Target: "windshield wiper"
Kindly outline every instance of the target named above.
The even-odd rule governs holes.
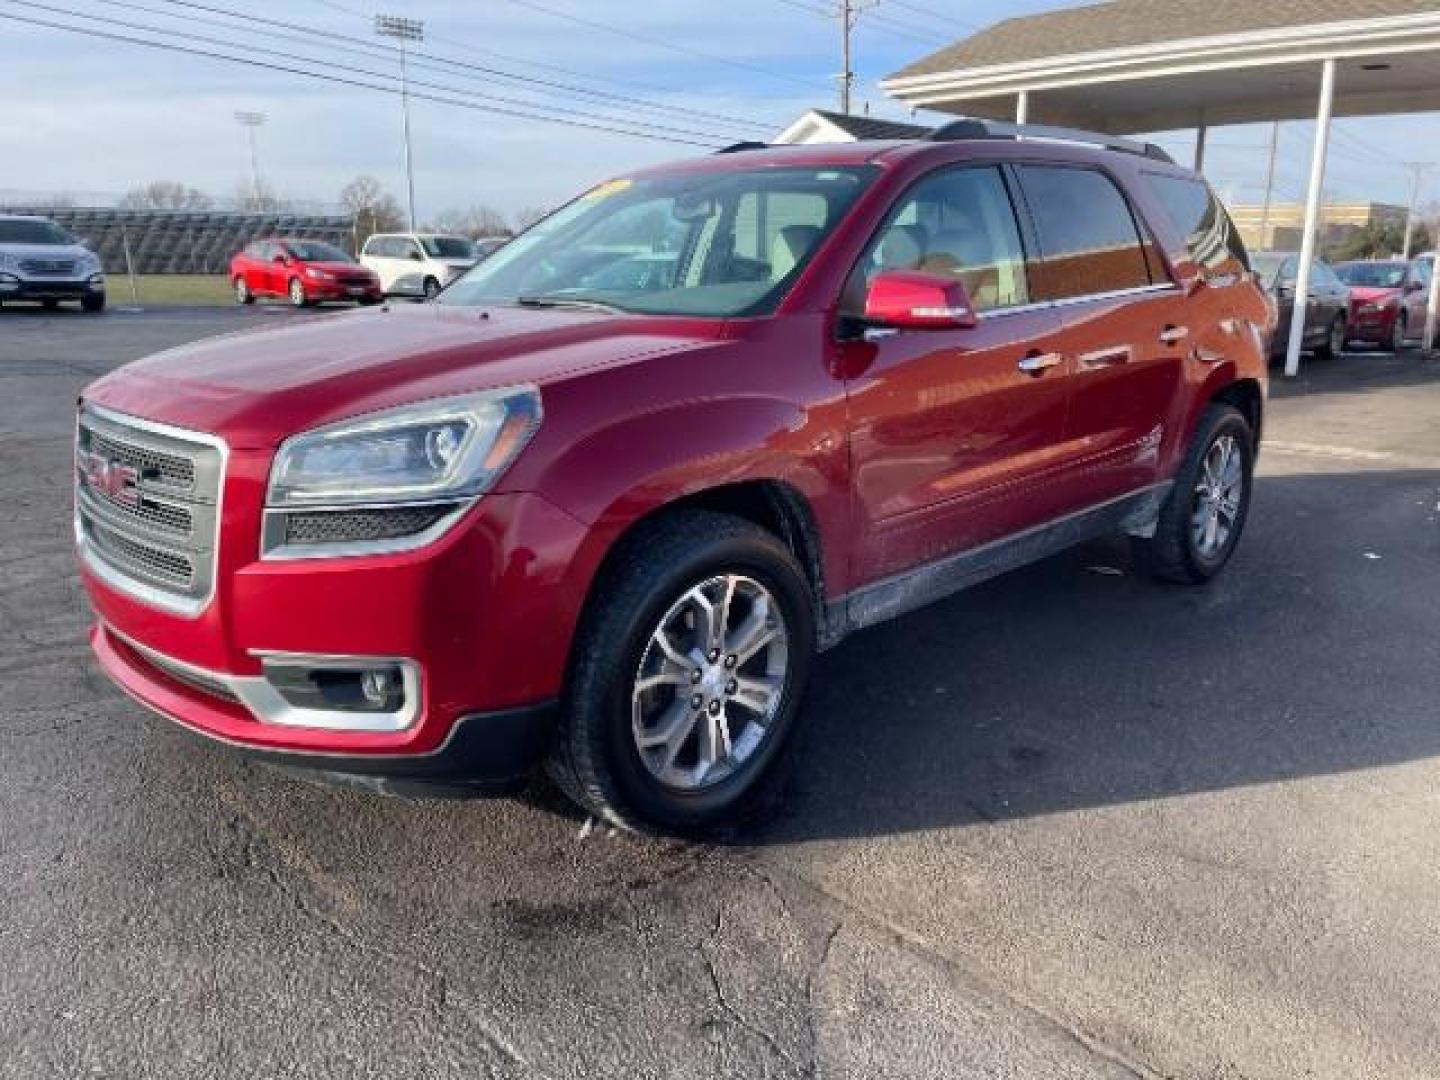
[[[600,311],[611,313],[624,313],[622,308],[599,301],[546,294],[536,294],[534,295],[520,295],[515,298],[515,303],[523,307],[544,308],[564,308]]]

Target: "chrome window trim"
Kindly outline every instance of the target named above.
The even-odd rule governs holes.
[[[252,649],[249,654],[259,659],[312,667],[352,667],[362,664],[395,664],[401,671],[404,704],[398,711],[387,713],[365,713],[301,708],[290,705],[264,676],[236,676],[182,661],[140,643],[107,623],[104,629],[163,672],[169,667],[189,674],[198,681],[209,681],[225,687],[259,722],[273,726],[317,730],[386,733],[400,732],[410,728],[419,716],[421,696],[420,665],[412,659],[401,657],[295,653]]]
[[[322,559],[334,559],[406,553],[428,546],[443,537],[482,496],[473,496],[458,502],[452,499],[431,500],[422,502],[382,503],[296,507],[284,509],[266,508],[263,512],[261,536],[261,561],[300,561]],[[454,505],[454,510],[420,532],[407,536],[374,540],[308,544],[288,544],[284,542],[285,519],[292,514],[339,513],[372,510],[410,509],[437,505]]]
[[[977,311],[978,319],[986,319],[1063,308],[1091,302],[1125,298],[1135,296],[1165,293],[1182,293],[1181,287],[1173,282],[1167,282],[1094,293],[1001,308],[995,308]]]
[[[211,540],[211,563],[207,592],[202,596],[193,598],[180,596],[135,579],[108,565],[93,550],[85,534],[80,512],[78,481],[72,475],[73,523],[77,550],[85,566],[109,587],[149,606],[189,619],[198,618],[213,602],[218,587],[220,544],[230,451],[228,443],[220,436],[137,417],[82,400],[76,414],[77,438],[72,440],[72,459],[78,442],[78,430],[82,415],[87,412],[110,423],[181,441],[193,442],[211,447],[219,452],[218,479],[214,507],[214,534]]]

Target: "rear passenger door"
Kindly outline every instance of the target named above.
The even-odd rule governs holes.
[[[919,180],[897,200],[849,278],[841,307],[849,322],[861,320],[868,281],[882,270],[922,270],[964,281],[980,318],[973,329],[874,331],[844,346],[852,352],[857,373],[848,383],[854,487],[860,531],[855,568],[858,581],[871,582],[919,567],[1047,520],[1058,512],[1067,392],[1066,361],[1058,354],[1059,311],[1031,304],[1022,240],[1009,183],[998,166],[958,166],[939,170]],[[1044,363],[1021,367],[1027,357],[1040,357]]]
[[[1030,276],[1037,300],[1054,302],[1064,322],[1064,347],[1074,366],[1065,435],[1073,509],[1093,506],[1146,487],[1158,479],[1161,441],[1177,404],[1190,331],[1184,294],[1169,278],[1147,233],[1116,181],[1099,167],[1054,164],[1024,164],[1015,168],[1034,227],[1038,256]]]

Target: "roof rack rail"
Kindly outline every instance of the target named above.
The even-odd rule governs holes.
[[[724,154],[769,149],[769,144],[758,141],[749,140],[737,142],[726,146],[715,151],[716,154]]]
[[[975,118],[964,118],[942,125],[924,137],[929,141],[959,141],[988,139],[1054,141],[1087,144],[1174,164],[1173,158],[1162,148],[1154,144],[1086,130],[1042,125],[1018,124]]]

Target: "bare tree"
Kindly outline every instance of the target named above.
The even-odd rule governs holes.
[[[339,201],[344,210],[355,219],[356,244],[361,246],[369,236],[375,233],[397,231],[403,228],[405,219],[397,200],[387,192],[374,177],[362,175],[349,182],[339,193]]]
[[[528,228],[535,223],[551,213],[551,209],[531,206],[516,211],[514,215],[515,227],[514,231],[518,232]]]
[[[473,206],[466,210],[454,210],[443,212],[434,218],[429,227],[439,232],[461,235],[476,239],[487,237],[508,237],[513,232],[502,214],[492,207],[483,204]]]
[[[123,209],[150,209],[205,210],[213,207],[213,200],[203,192],[179,182],[167,181],[155,181],[129,190],[117,203],[117,207]]]
[[[263,180],[258,181],[248,180],[239,182],[236,188],[235,203],[239,209],[251,212],[275,212],[285,208],[285,203],[271,187]]]

